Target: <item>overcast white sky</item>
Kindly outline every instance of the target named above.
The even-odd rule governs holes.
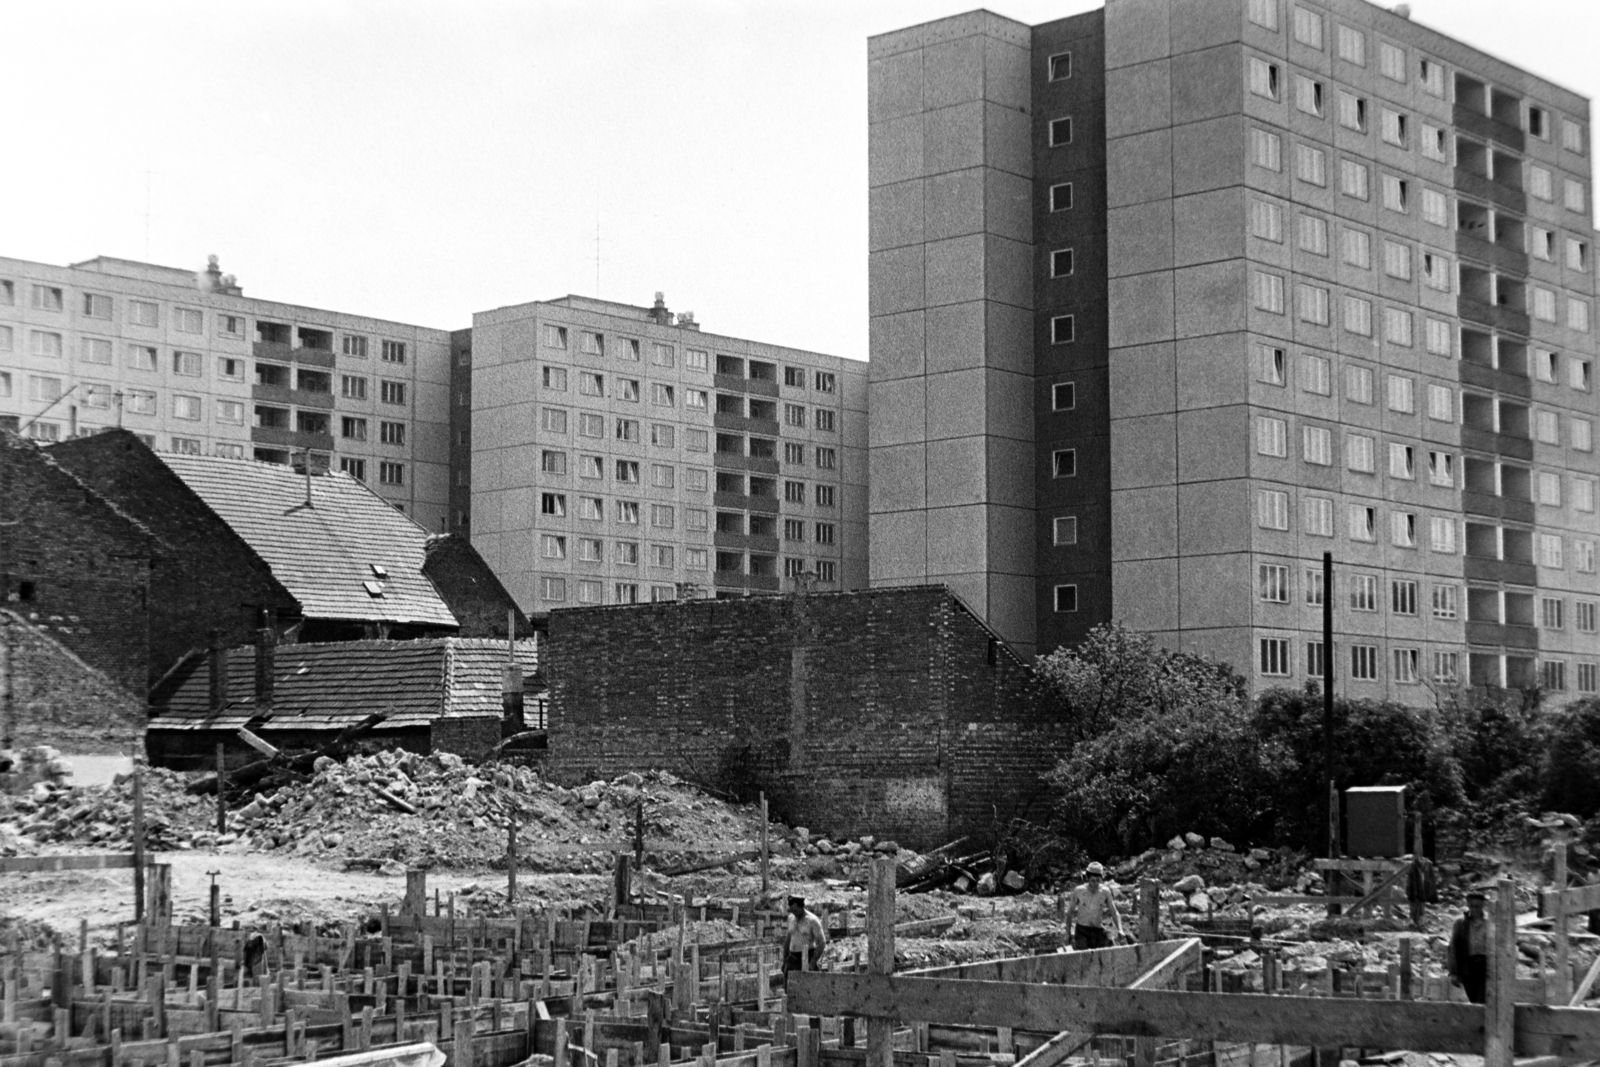
[[[574,292],[645,304],[658,289],[711,330],[865,359],[867,330],[866,37],[979,6],[977,0],[566,2],[384,2],[0,3],[6,46],[0,74],[8,147],[0,174],[0,254],[60,264],[104,254],[197,268],[214,252],[250,295],[452,329],[469,325],[472,311]],[[1414,18],[1592,97],[1600,90],[1600,3],[1584,0],[1415,0]],[[1091,0],[992,0],[989,9],[1034,25],[1101,5]]]

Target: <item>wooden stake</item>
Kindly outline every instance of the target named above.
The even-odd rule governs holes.
[[[1516,965],[1515,905],[1513,883],[1510,879],[1501,878],[1498,883],[1493,915],[1484,1025],[1485,1035],[1484,1067],[1513,1067],[1514,997]]]
[[[770,895],[770,863],[768,802],[763,790],[760,794],[761,835],[760,845],[761,855],[761,893],[764,902]]]
[[[1555,974],[1550,989],[1549,1003],[1565,1003],[1571,995],[1572,968],[1569,953],[1568,920],[1563,892],[1567,886],[1567,832],[1565,828],[1557,828],[1553,845],[1554,863],[1552,886],[1556,891],[1553,920],[1554,942],[1556,955]]]
[[[219,741],[216,745],[216,785],[217,807],[216,813],[217,831],[219,835],[226,833],[226,820],[225,779],[226,774],[225,757],[225,744]]]
[[[132,839],[134,862],[134,906],[136,923],[144,921],[145,867],[145,827],[143,797],[143,760],[137,757],[134,761],[133,778],[133,822]]]
[[[514,806],[508,809],[507,866],[508,901],[514,910],[517,893],[517,867],[518,859],[517,836],[517,821]]]
[[[882,857],[871,861],[867,907],[868,973],[891,975],[894,969],[895,865],[892,859]],[[894,1067],[893,1042],[894,1019],[881,1017],[869,1017],[867,1024],[867,1044],[866,1067]]]

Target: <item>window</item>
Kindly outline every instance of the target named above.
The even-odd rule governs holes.
[[[1538,473],[1538,502],[1543,505],[1552,506],[1561,506],[1561,480],[1560,475],[1554,472],[1543,471]]]
[[[684,365],[686,369],[704,371],[709,370],[709,355],[705,350],[686,349],[684,356]]]
[[[1077,612],[1078,608],[1078,587],[1072,584],[1054,586],[1054,610],[1059,613]]]
[[[1355,680],[1377,680],[1377,647],[1370,645],[1351,645],[1351,678]]]
[[[1448,143],[1445,130],[1426,123],[1420,123],[1420,142],[1423,155],[1427,158],[1440,162],[1449,162]],[[1424,190],[1424,202],[1425,216],[1431,222],[1435,222],[1434,218],[1426,214],[1429,190]],[[1436,224],[1445,225],[1442,216],[1437,220]],[[1443,198],[1441,194],[1434,194],[1442,202]]]
[[[367,379],[359,376],[341,375],[341,395],[347,399],[365,400],[367,396]]]
[[[817,408],[814,413],[814,425],[817,430],[825,432],[833,432],[835,428],[835,412],[830,409]]]
[[[1276,172],[1281,172],[1281,140],[1278,135],[1258,128],[1251,128],[1251,162],[1256,166]]]
[[[1053,537],[1053,544],[1060,546],[1077,544],[1078,533],[1077,526],[1077,518],[1073,516],[1060,516],[1054,518],[1052,523]]]
[[[693,452],[707,452],[709,448],[709,435],[707,431],[698,429],[685,429],[685,450]]]
[[[1071,77],[1072,69],[1072,55],[1069,51],[1050,55],[1047,62],[1048,80],[1053,82],[1067,79]]]
[[[1288,496],[1286,492],[1271,490],[1257,490],[1257,523],[1260,528],[1282,530],[1288,529]]]
[[[603,356],[605,352],[605,339],[603,334],[585,331],[580,333],[580,350],[586,354]]]
[[[1342,194],[1360,200],[1365,201],[1369,199],[1369,175],[1366,166],[1354,160],[1343,159],[1340,165],[1340,186]]]
[[[1049,187],[1049,211],[1056,212],[1070,210],[1073,205],[1073,188],[1072,183],[1059,183]]]
[[[639,402],[641,395],[640,381],[633,379],[619,378],[615,380],[618,387],[616,395],[621,400],[631,402]]]
[[[1361,66],[1365,66],[1365,47],[1366,41],[1364,33],[1353,27],[1341,24],[1337,28],[1337,50],[1340,59]]]
[[[367,420],[363,418],[344,416],[341,420],[341,435],[344,439],[358,441],[367,441]]]
[[[567,454],[561,451],[543,450],[541,454],[541,472],[555,476],[560,476],[564,477],[567,473]]]
[[[1052,451],[1052,477],[1057,478],[1075,477],[1077,472],[1076,465],[1076,454],[1074,449]]]
[[[579,436],[599,438],[604,436],[604,417],[595,413],[580,412],[579,419]]]
[[[1391,542],[1395,547],[1412,548],[1416,547],[1416,516],[1412,513],[1393,511],[1391,515]]]
[[[605,467],[604,457],[592,454],[579,454],[579,478],[593,480],[603,479]]]
[[[1321,15],[1308,9],[1296,6],[1293,13],[1293,32],[1295,40],[1309,47],[1319,50],[1323,50],[1323,20]]]
[[[1071,410],[1075,408],[1075,382],[1064,382],[1052,384],[1052,409],[1056,411]]]
[[[1329,325],[1329,291],[1325,288],[1300,283],[1297,287],[1297,300],[1300,320],[1320,325]]]
[[[686,389],[684,396],[686,409],[706,410],[708,406],[708,394],[706,390]]]
[[[1305,462],[1315,465],[1327,466],[1332,464],[1331,443],[1331,431],[1325,427],[1304,426],[1303,431],[1303,454]]]
[[[638,442],[640,438],[639,433],[639,420],[617,418],[615,422],[615,438],[620,441],[633,442]]]
[[[1586,210],[1586,198],[1583,183],[1570,179],[1564,179],[1564,205],[1569,210],[1581,213]]]
[[[1578,538],[1574,543],[1575,567],[1580,573],[1595,573],[1595,542]],[[1557,554],[1559,557],[1559,538],[1556,538],[1557,544]]]
[[[1355,611],[1370,612],[1378,612],[1377,587],[1377,580],[1375,576],[1358,574],[1350,577],[1350,608]]]
[[[604,501],[599,497],[579,496],[578,518],[589,521],[602,521],[604,516]],[[559,514],[564,514],[564,496],[562,496],[563,509]]]
[[[814,534],[816,543],[821,544],[835,544],[835,525],[831,523],[824,523],[820,522],[815,524]]]
[[[1414,480],[1414,447],[1392,442],[1389,446],[1389,473],[1391,477],[1407,480]]]
[[[604,396],[604,375],[588,372],[580,372],[580,380],[579,391],[581,395],[598,396]]]
[[[1291,672],[1289,657],[1289,640],[1281,638],[1263,638],[1259,640],[1260,662],[1260,673],[1265,676],[1288,676]]]
[[[564,409],[552,408],[540,408],[542,430],[547,432],[565,435],[567,431],[567,413]]]
[[[1387,380],[1387,405],[1390,410],[1402,413],[1414,413],[1414,381],[1409,377],[1398,375],[1388,375]]]
[[[1386,77],[1397,82],[1404,82],[1406,78],[1406,56],[1403,49],[1390,43],[1379,41],[1380,72]]]
[[[237,401],[217,400],[216,405],[215,418],[218,423],[234,425],[242,425],[244,420],[244,406],[242,402]]]
[[[540,509],[540,514],[555,517],[564,517],[566,513],[566,499],[565,494],[559,493],[546,492],[541,494]]]
[[[32,288],[32,307],[36,310],[55,312],[63,311],[64,306],[64,290],[58,287],[34,284]],[[147,304],[146,307],[155,307]]]
[[[381,421],[380,426],[380,443],[391,445],[404,445],[406,440],[406,427],[404,423]]]
[[[1285,385],[1285,367],[1286,355],[1284,349],[1274,346],[1257,344],[1255,348],[1257,368],[1256,373],[1257,380],[1273,385],[1280,386]]]
[[[11,371],[0,371],[0,398],[10,398],[13,394],[13,377]]]
[[[1387,143],[1403,148],[1407,147],[1408,119],[1404,114],[1383,107],[1380,112],[1380,137]]]
[[[1386,209],[1404,214],[1408,210],[1409,194],[1409,181],[1394,175],[1382,174],[1383,205]]]
[[[820,469],[829,470],[836,469],[837,462],[836,449],[819,447],[815,450],[816,466]]]
[[[835,506],[835,486],[820,484],[815,486],[814,503],[818,506],[831,508]]]
[[[1411,276],[1411,249],[1409,245],[1385,239],[1383,243],[1384,259],[1384,270],[1388,276],[1408,281]]]
[[[203,361],[200,353],[176,351],[173,354],[173,371],[175,375],[191,377],[199,377],[203,375]]]
[[[559,325],[545,324],[543,332],[543,343],[547,348],[563,349],[567,348],[567,328]]]
[[[1257,57],[1249,57],[1248,64],[1249,89],[1252,93],[1274,100],[1278,99],[1279,67]]]
[[[1287,603],[1289,599],[1289,572],[1286,566],[1274,564],[1259,564],[1258,569],[1257,594],[1259,599],[1266,602]]]
[[[1597,626],[1597,606],[1595,602],[1579,600],[1574,603],[1575,610],[1574,615],[1575,627],[1579,632],[1592,633],[1596,632]]]
[[[1447,452],[1435,451],[1429,451],[1429,482],[1434,485],[1449,488],[1454,486],[1453,466],[1453,455]]]
[[[1342,254],[1345,263],[1364,269],[1371,269],[1371,240],[1368,232],[1352,229],[1343,229]]]
[[[1540,597],[1541,621],[1540,625],[1544,628],[1558,630],[1564,629],[1565,623],[1565,601],[1558,597]]]
[[[1559,535],[1547,534],[1536,534],[1536,552],[1538,565],[1553,569],[1560,569],[1564,568],[1562,545],[1562,540]]]
[[[1254,306],[1259,309],[1281,315],[1284,310],[1284,293],[1282,277],[1260,271],[1254,271],[1252,275],[1252,289]]]
[[[817,371],[814,376],[814,387],[816,391],[831,394],[836,391],[836,377],[834,373]]]
[[[1346,366],[1346,398],[1352,402],[1360,404],[1371,404],[1373,400],[1373,372],[1369,368],[1357,366]]]
[[[1536,437],[1540,442],[1550,444],[1560,444],[1558,415],[1553,411],[1540,410],[1535,413]]]
[[[1370,506],[1350,505],[1348,515],[1349,536],[1351,540],[1368,543],[1375,541],[1376,509]]]
[[[1589,332],[1589,314],[1590,308],[1587,301],[1576,297],[1569,296],[1567,300],[1567,328],[1580,332]]]
[[[1414,616],[1418,615],[1418,591],[1417,582],[1412,580],[1391,580],[1391,613],[1399,615]]]
[[[1411,347],[1413,343],[1413,319],[1410,310],[1389,307],[1384,309],[1384,339],[1389,343],[1403,347]]]
[[[1256,441],[1258,454],[1283,458],[1286,454],[1286,433],[1287,425],[1284,420],[1271,417],[1262,416],[1257,419]]]
[[[806,408],[799,404],[784,404],[785,424],[794,427],[803,428],[807,425]]]
[[[1326,155],[1323,150],[1299,143],[1296,147],[1296,176],[1301,181],[1321,187],[1326,185]]]
[[[1278,28],[1278,15],[1277,0],[1249,0],[1248,7],[1248,17],[1250,21],[1266,29],[1276,32]]]
[[[1572,270],[1582,272],[1587,272],[1588,247],[1586,243],[1570,236],[1565,239],[1566,257],[1567,267]]]
[[[1372,331],[1371,310],[1371,303],[1363,298],[1347,294],[1342,300],[1344,327],[1347,331],[1362,336],[1371,336]]]
[[[36,402],[52,403],[60,399],[62,395],[62,382],[59,378],[47,376],[30,376],[30,399]],[[154,414],[153,394],[148,394],[151,398],[150,410],[141,413]]]
[[[638,461],[620,459],[615,461],[615,476],[617,482],[624,483],[637,484],[640,480],[640,466]]]
[[[1304,602],[1310,606],[1321,606],[1324,602],[1324,577],[1320,567],[1306,567],[1303,572],[1305,593]]]
[[[112,318],[112,302],[109,296],[91,293],[83,293],[83,316],[90,318],[108,320]],[[193,313],[199,315],[198,311]],[[194,330],[189,332],[199,332]]]
[[[542,371],[542,387],[556,391],[566,391],[568,379],[566,368],[543,366]]]
[[[1301,388],[1305,391],[1321,395],[1330,395],[1330,363],[1326,358],[1307,354],[1301,357]]]
[[[1589,361],[1570,357],[1568,361],[1569,377],[1569,385],[1576,390],[1586,391],[1590,390],[1591,372],[1591,365]]]
[[[1541,660],[1540,665],[1540,683],[1542,688],[1555,692],[1560,692],[1566,690],[1566,661],[1554,660]]]
[[[63,338],[60,333],[45,331],[32,331],[32,351],[35,356],[50,358],[61,358],[63,354]]]
[[[1333,537],[1333,502],[1330,498],[1306,496],[1302,498],[1302,525],[1306,534],[1312,536]]]
[[[1324,117],[1324,87],[1322,83],[1301,75],[1295,75],[1296,89],[1296,107],[1303,112],[1319,117]]]
[[[1366,128],[1366,100],[1342,91],[1339,93],[1338,108],[1338,120],[1343,127],[1363,132]]]
[[[1577,450],[1586,452],[1592,450],[1592,425],[1589,420],[1575,417],[1569,420],[1571,435],[1571,447]]]
[[[0,305],[7,306],[13,306],[15,302],[15,287],[13,282],[9,280],[0,280]]]
[[[1048,142],[1050,147],[1064,146],[1072,142],[1072,117],[1061,117],[1050,121],[1048,127]]]
[[[405,479],[404,475],[405,471],[404,464],[398,462],[382,461],[379,465],[379,484],[394,486],[403,486]]]
[[[380,397],[383,403],[394,405],[404,405],[406,401],[406,383],[389,380],[381,380]]]
[[[1584,151],[1583,127],[1579,124],[1568,119],[1562,119],[1562,142],[1565,149],[1579,153]]]
[[[1315,255],[1324,256],[1328,255],[1328,225],[1325,219],[1317,216],[1303,214],[1298,216],[1297,235],[1299,249]]]
[[[1420,651],[1416,649],[1399,648],[1392,650],[1394,668],[1393,679],[1398,684],[1415,684],[1419,681],[1418,676],[1420,660]]]
[[[618,500],[616,504],[616,520],[619,524],[638,525],[640,521],[639,510],[639,504],[635,502]]]
[[[1051,318],[1051,343],[1056,345],[1070,343],[1075,339],[1075,315],[1060,315]]]
[[[1556,304],[1555,293],[1551,290],[1535,286],[1532,290],[1532,313],[1535,318],[1545,321],[1556,322]]]
[[[1433,551],[1446,554],[1456,554],[1456,520],[1446,517],[1432,517],[1430,521],[1430,546]]]
[[[1053,279],[1072,275],[1074,271],[1073,248],[1053,250],[1050,254],[1050,275]]]
[[[547,602],[564,602],[566,598],[566,580],[560,577],[546,576],[541,578],[541,599]]]
[[[637,338],[623,338],[620,353],[620,357],[625,360],[637,362],[641,360],[641,344]]]
[[[1371,473],[1375,472],[1374,449],[1375,443],[1373,437],[1355,433],[1347,433],[1345,453],[1346,451],[1347,469],[1363,473]]]
[[[614,545],[614,560],[617,564],[627,566],[636,566],[639,562],[639,543],[632,541],[616,541]]]
[[[805,445],[793,442],[787,442],[784,446],[784,464],[804,466],[805,462]]]
[[[8,352],[13,350],[14,339],[12,326],[6,325],[0,325],[0,351],[4,351]]]

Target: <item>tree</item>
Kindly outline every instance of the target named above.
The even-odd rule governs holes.
[[[1548,809],[1571,813],[1586,819],[1600,812],[1600,699],[1587,698],[1550,713],[1546,723],[1545,746],[1541,769],[1543,806]]]
[[[1118,725],[1148,715],[1162,715],[1179,709],[1237,707],[1244,699],[1246,681],[1227,664],[1189,653],[1174,652],[1157,646],[1148,635],[1114,624],[1096,626],[1078,646],[1056,650],[1036,661],[1037,674],[1060,703],[1062,713],[1071,725],[1075,742],[1093,738]]]

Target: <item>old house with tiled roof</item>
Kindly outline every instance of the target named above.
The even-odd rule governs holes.
[[[374,713],[387,716],[372,734],[378,741],[422,752],[439,749],[478,756],[503,738],[503,676],[512,663],[534,691],[544,688],[538,680],[538,648],[535,640],[518,640],[511,649],[503,639],[428,638],[405,641],[358,641],[274,646],[269,640],[216,655],[187,657],[152,693],[147,744],[152,761],[175,767],[209,766],[218,741],[230,746],[230,759],[245,755],[237,731],[244,726],[279,748],[313,748]]]
[[[265,613],[282,641],[339,641],[436,636],[504,636],[510,598],[468,544],[436,547],[438,540],[354,478],[342,473],[303,473],[288,466],[222,457],[153,452],[131,432],[110,431],[53,445],[48,453],[62,466],[152,529],[173,551],[173,565],[156,573],[151,599],[151,685],[185,659],[215,644],[227,647],[253,641]],[[462,604],[466,627],[451,607],[452,596]],[[527,619],[516,611],[517,633],[526,635]]]

